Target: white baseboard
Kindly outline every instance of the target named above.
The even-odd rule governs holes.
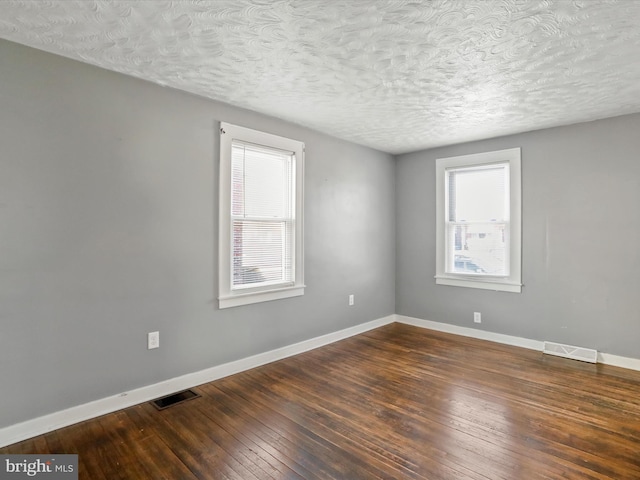
[[[629,357],[625,357],[606,353],[598,352],[598,363],[601,363],[633,370],[640,371],[640,359]]]
[[[98,400],[6,427],[0,429],[0,447],[5,446],[64,427],[148,401],[182,390],[209,382],[237,373],[314,349],[395,322],[395,314],[386,317],[280,348],[178,377]]]
[[[396,322],[433,330],[448,333],[510,345],[535,350],[542,351],[544,346],[544,342],[525,338],[502,334],[476,329],[426,320],[400,315],[395,315]],[[598,352],[598,363],[640,371],[640,359],[615,355],[606,353]]]
[[[428,329],[541,351],[543,347],[543,342],[529,339],[399,315],[391,315],[386,317],[287,346],[157,383],[50,414],[0,429],[0,448],[57,429],[119,410],[179,391],[209,382],[339,341],[394,322],[402,323]],[[598,353],[598,362],[619,367],[640,371],[640,359],[625,357],[604,353]]]
[[[543,350],[543,342],[519,337],[496,333],[470,328],[426,320],[400,315],[396,315],[397,322],[437,331],[485,340],[535,350]]]

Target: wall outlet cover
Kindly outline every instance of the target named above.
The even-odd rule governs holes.
[[[159,332],[157,331],[155,332],[149,332],[148,335],[148,349],[152,349],[159,348]]]

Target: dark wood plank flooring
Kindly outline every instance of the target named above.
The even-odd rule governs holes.
[[[1,449],[0,453],[79,453],[80,479],[370,479],[563,479],[640,479],[640,372],[546,356],[537,352],[396,324],[392,324],[322,348],[194,388],[203,397],[159,411],[147,403],[59,430]]]

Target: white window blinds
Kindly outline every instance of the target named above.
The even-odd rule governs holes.
[[[220,122],[220,137],[218,272],[219,308],[230,308],[262,302],[280,300],[304,295],[304,142],[228,123]]]
[[[293,284],[295,277],[295,234],[296,230],[295,193],[295,153],[233,140],[231,148],[231,228],[232,263],[231,268],[231,291],[266,286],[285,286]]]

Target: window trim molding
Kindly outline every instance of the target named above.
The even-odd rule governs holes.
[[[520,293],[522,288],[522,217],[521,180],[521,147],[508,149],[436,159],[436,271],[435,280],[437,285],[443,285],[483,289],[516,293]],[[454,167],[469,167],[509,162],[510,202],[510,233],[509,276],[501,277],[475,274],[471,276],[446,272],[446,228],[445,224],[446,188],[446,169]]]
[[[305,147],[303,142],[227,123],[221,121],[220,127],[219,190],[219,216],[218,220],[219,230],[218,259],[218,300],[220,309],[299,296],[304,294],[304,203],[304,161]],[[233,139],[264,146],[294,152],[295,156],[295,240],[294,244],[295,278],[292,285],[282,287],[271,285],[252,289],[232,290],[231,268],[232,246],[231,197],[232,180],[231,169],[231,149]]]

